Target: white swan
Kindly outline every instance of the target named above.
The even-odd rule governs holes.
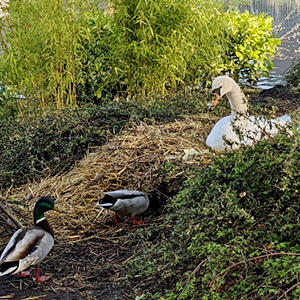
[[[215,100],[210,105],[210,109],[212,109],[217,105],[219,100],[225,95],[227,96],[231,107],[231,115],[220,119],[215,125],[206,139],[206,145],[214,150],[221,151],[228,149],[237,149],[242,145],[251,146],[259,140],[277,135],[282,129],[287,127],[291,122],[290,116],[286,115],[276,119],[267,119],[261,116],[257,117],[248,115],[247,111],[248,105],[247,101],[238,84],[231,78],[227,76],[218,76],[213,81],[212,86],[212,90],[215,96]]]

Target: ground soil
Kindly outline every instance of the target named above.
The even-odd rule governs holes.
[[[284,114],[288,114],[300,108],[300,95],[294,93],[292,89],[287,86],[277,85],[272,88],[267,90],[259,91],[261,92],[255,91],[249,91],[250,104],[253,106],[257,106],[265,108],[270,111],[274,109],[278,115]]]
[[[109,219],[95,228],[93,232],[86,232],[76,240],[56,240],[56,243],[50,253],[41,265],[41,272],[51,274],[52,278],[48,281],[44,283],[38,283],[32,280],[32,278],[20,279],[17,275],[9,276],[0,279],[0,299],[21,299],[26,300],[49,299],[88,299],[111,300],[120,300],[135,299],[132,295],[135,287],[125,288],[123,284],[126,279],[126,272],[123,265],[134,256],[135,250],[140,246],[132,240],[133,234],[139,226],[148,226],[152,222],[162,222],[163,218],[163,213],[153,216],[146,216],[144,225],[134,225],[127,220],[122,220],[122,224],[116,225]],[[272,89],[258,93],[250,92],[250,104],[257,105],[270,109],[276,106],[277,113],[281,114],[290,112],[300,108],[299,96],[292,93],[290,89],[281,86],[277,86]],[[2,227],[7,226],[6,234],[9,236],[13,231],[13,229],[1,222]]]
[[[132,299],[129,294],[133,291],[122,289],[122,283],[125,279],[124,264],[132,257],[135,246],[130,238],[131,234],[140,226],[148,226],[150,222],[158,221],[160,217],[152,218],[146,217],[143,225],[133,225],[130,220],[123,219],[121,223],[116,225],[110,219],[108,221],[93,232],[87,232],[74,242],[70,241],[57,241],[49,254],[41,264],[41,273],[51,275],[51,279],[45,283],[36,282],[31,278],[19,278],[17,274],[1,278],[0,283],[0,299],[22,299],[26,300],[47,299],[96,299],[105,300]],[[106,226],[106,234],[103,234],[103,226]],[[32,274],[35,278],[35,269],[32,267]]]

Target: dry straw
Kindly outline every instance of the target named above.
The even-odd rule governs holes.
[[[56,206],[63,211],[59,213],[52,211],[46,214],[55,228],[56,236],[60,239],[74,240],[83,238],[83,233],[98,230],[105,227],[105,218],[112,213],[105,210],[96,209],[95,204],[103,195],[104,191],[119,189],[137,189],[147,192],[153,191],[162,181],[161,169],[167,162],[171,162],[174,167],[171,175],[173,178],[185,176],[184,172],[190,164],[204,165],[209,163],[211,155],[204,142],[215,121],[211,116],[203,114],[196,116],[188,116],[182,120],[166,124],[157,124],[151,125],[142,123],[124,131],[118,136],[114,136],[109,142],[102,146],[94,148],[68,173],[47,178],[40,181],[25,185],[10,192],[9,198],[20,199],[25,199],[29,193],[33,196],[27,203],[27,208],[15,212],[23,219],[26,224],[32,224],[32,208],[37,198],[43,195],[52,195],[57,197]]]

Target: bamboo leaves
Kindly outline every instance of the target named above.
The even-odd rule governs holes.
[[[83,62],[85,49],[82,46],[82,40],[89,37],[89,31],[86,30],[86,8],[82,1],[74,0],[66,2],[61,0],[29,0],[25,2],[18,0],[11,2],[8,11],[8,15],[5,20],[3,29],[6,33],[6,41],[0,41],[6,46],[6,50],[0,60],[2,71],[0,75],[1,81],[8,85],[12,86],[23,93],[26,97],[25,105],[31,107],[35,101],[53,103],[59,110],[67,105],[76,106],[77,101],[76,88],[82,78],[78,77]],[[88,1],[91,6],[93,1]]]

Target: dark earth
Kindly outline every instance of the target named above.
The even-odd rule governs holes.
[[[41,265],[41,274],[49,274],[53,277],[45,283],[38,283],[29,278],[22,279],[15,275],[0,278],[0,299],[21,299],[25,300],[50,299],[80,299],[119,300],[134,299],[133,294],[135,286],[125,287],[126,275],[125,265],[134,255],[135,251],[139,246],[133,235],[139,226],[148,226],[153,222],[162,222],[164,217],[161,211],[154,216],[145,216],[143,225],[135,225],[124,219],[121,224],[116,225],[109,219],[103,224],[97,225],[93,232],[86,232],[75,241],[57,239],[53,248]],[[295,95],[288,87],[276,86],[274,88],[260,92],[247,91],[251,105],[260,109],[276,110],[276,114],[280,115],[300,108],[299,95]],[[7,237],[13,234],[13,228],[6,224],[0,219],[1,226],[8,227],[6,231]],[[139,284],[137,278],[134,284]],[[5,238],[2,234],[1,238]]]
[[[19,278],[17,274],[0,278],[0,299],[68,299],[99,299],[103,300],[124,299],[132,299],[127,291],[121,288],[124,274],[122,267],[132,257],[134,249],[130,237],[132,233],[136,230],[138,226],[147,226],[150,220],[146,218],[144,225],[134,225],[125,219],[121,223],[116,225],[108,219],[105,225],[107,230],[107,234],[103,234],[103,228],[99,229],[94,232],[88,232],[81,236],[79,241],[57,241],[49,254],[41,264],[41,273],[51,275],[51,279],[45,283],[36,282],[31,278]],[[32,268],[33,277],[35,277],[35,269]]]

